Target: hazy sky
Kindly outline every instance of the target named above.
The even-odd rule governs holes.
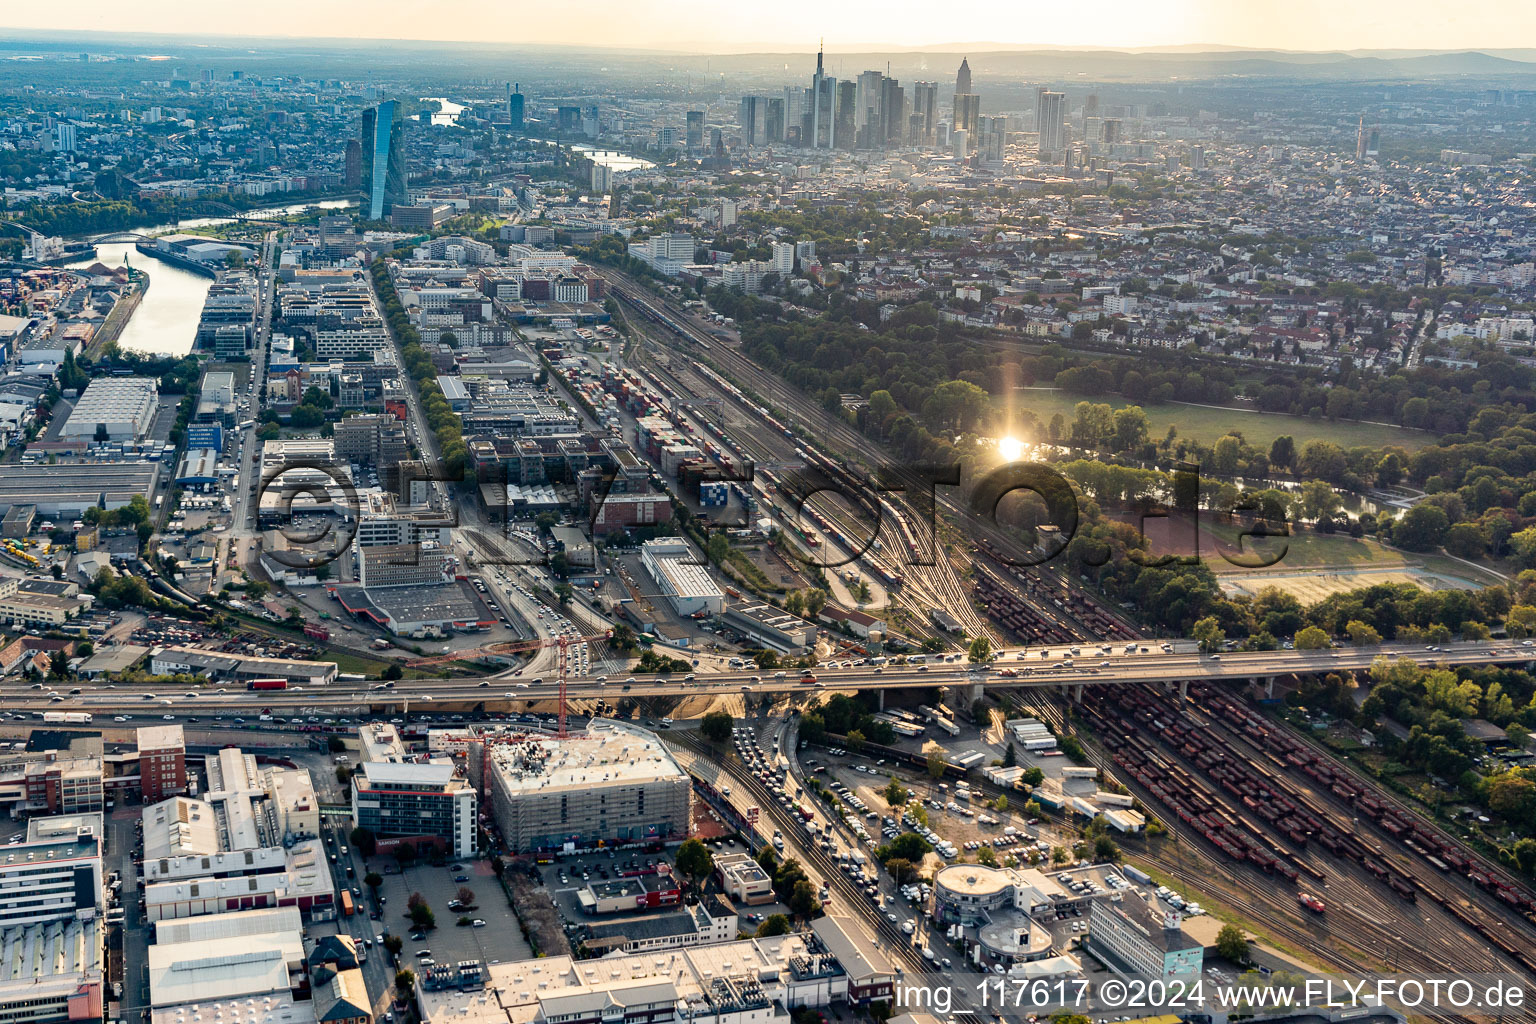
[[[1289,4],[1248,0],[1090,0],[1085,4],[1048,0],[977,0],[950,5],[924,0],[590,0],[432,0],[265,0],[261,4],[188,2],[184,0],[76,0],[64,7],[16,2],[0,13],[0,24],[18,28],[161,32],[184,34],[321,36],[674,48],[701,51],[812,50],[823,35],[829,51],[863,49],[875,44],[914,47],[985,40],[1008,44],[1125,47],[1198,43],[1305,50],[1372,48],[1443,49],[1536,46],[1536,2],[1520,0],[1293,0]]]

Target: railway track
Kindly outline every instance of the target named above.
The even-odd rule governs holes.
[[[794,845],[826,881],[830,889],[850,908],[859,907],[864,909],[855,912],[873,922],[875,933],[885,941],[885,947],[908,972],[920,973],[929,968],[910,943],[910,939],[878,911],[868,910],[868,898],[844,874],[828,854],[815,844],[802,847],[797,841]],[[741,769],[734,753],[728,752],[723,756],[708,744],[685,733],[672,732],[662,736],[666,742],[685,748],[696,756],[715,762],[729,774],[733,783],[752,794],[759,806],[786,838],[800,835],[800,822],[783,809],[776,797],[750,772]]]

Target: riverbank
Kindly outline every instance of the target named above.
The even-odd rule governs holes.
[[[83,354],[94,361],[109,345],[114,345],[136,311],[151,283],[151,277],[143,271],[135,270],[136,279],[132,283],[132,290],[115,304],[105,319],[101,328],[95,334]]]
[[[196,260],[159,248],[153,244],[142,242],[135,243],[136,250],[142,254],[210,279],[217,278],[217,268],[202,261]]]

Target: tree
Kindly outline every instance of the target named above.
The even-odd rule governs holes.
[[[332,735],[327,738],[327,748],[329,753],[338,754],[346,750],[344,741],[340,736]]]
[[[990,663],[992,650],[990,639],[983,635],[972,640],[968,650],[968,659],[971,664]]]
[[[1294,645],[1297,650],[1314,650],[1327,649],[1333,647],[1327,632],[1316,626],[1306,626],[1295,634]]]
[[[713,859],[710,851],[699,838],[690,838],[680,845],[675,856],[675,864],[678,870],[695,883],[700,879],[707,877],[713,869]]]
[[[1288,469],[1292,467],[1295,461],[1295,447],[1294,438],[1288,435],[1280,435],[1273,440],[1269,454],[1269,461],[1272,466]]]
[[[1113,839],[1107,835],[1099,835],[1094,842],[1094,855],[1096,860],[1104,862],[1118,862],[1121,857],[1121,851]]]
[[[382,679],[388,681],[393,681],[401,679],[403,675],[403,671],[400,665],[396,663],[390,663],[381,674]]]
[[[884,862],[885,868],[898,885],[906,884],[917,876],[917,869],[913,862],[903,857],[892,857]]]
[[[435,915],[430,906],[423,901],[410,908],[408,916],[412,922],[417,928],[425,930],[435,928]]]
[[[343,765],[338,765],[335,769],[335,775],[338,785],[344,788],[349,786],[353,772],[350,767]]]
[[[366,827],[359,826],[352,829],[348,836],[352,844],[366,858],[374,856],[377,849],[377,840],[374,832]]]
[[[405,1002],[411,999],[413,995],[415,978],[414,972],[408,969],[402,969],[395,975],[395,987],[399,1001]]]
[[[383,944],[386,950],[393,956],[398,956],[403,949],[403,940],[398,935],[390,934],[383,937]]]
[[[914,864],[919,864],[932,847],[922,836],[912,832],[907,832],[899,835],[886,844],[876,848],[875,856],[884,863],[888,862],[892,859],[902,859]]]
[[[1219,650],[1225,640],[1225,633],[1217,619],[1211,615],[1194,622],[1189,635],[1197,641],[1202,652],[1211,653]]]
[[[1392,540],[1397,546],[1416,552],[1428,552],[1441,545],[1449,525],[1449,518],[1444,510],[1437,505],[1421,501],[1412,508],[1393,526],[1391,534]]]
[[[1216,951],[1221,958],[1236,963],[1241,963],[1246,961],[1249,951],[1248,941],[1241,929],[1231,924],[1226,924],[1218,932],[1216,940]]]
[[[377,898],[378,892],[383,883],[383,877],[376,872],[370,871],[364,876],[364,883],[371,891],[375,898]]]
[[[910,793],[893,775],[883,791],[883,795],[888,804],[894,808],[906,803]]]
[[[1032,788],[1040,786],[1043,782],[1044,776],[1043,770],[1037,766],[1032,766],[1026,770],[1021,779],[1024,783]]]
[[[947,766],[942,749],[933,748],[928,751],[926,757],[926,765],[928,773],[933,779],[938,780],[944,777]]]
[[[1489,787],[1488,807],[1508,820],[1529,822],[1536,817],[1536,782],[1513,773],[1506,773],[1493,780]]]
[[[401,843],[394,848],[394,855],[402,870],[406,869],[415,861],[417,857],[415,848],[407,843]]]
[[[985,729],[990,721],[990,715],[989,706],[984,698],[979,698],[973,702],[971,709],[972,719],[980,727]]]
[[[717,532],[710,536],[707,546],[707,555],[710,562],[718,566],[722,564],[729,555],[730,547],[729,538],[723,533]]]
[[[998,867],[998,859],[995,852],[990,845],[983,845],[977,853],[977,860],[980,864],[991,867]]]
[[[476,900],[476,896],[473,890],[466,886],[461,886],[456,893],[456,898],[459,903],[464,906],[473,906]]]
[[[1351,642],[1357,646],[1369,646],[1378,645],[1383,641],[1380,633],[1373,627],[1359,620],[1351,620],[1346,624],[1345,631]]]
[[[730,739],[734,726],[734,719],[729,713],[722,711],[711,711],[705,715],[701,721],[700,730],[704,737],[711,742],[717,744],[723,743]]]
[[[815,916],[821,909],[821,905],[817,897],[815,887],[809,879],[803,878],[795,882],[788,904],[790,910],[802,919],[809,919]]]
[[[853,729],[848,732],[846,737],[848,749],[857,753],[862,751],[866,745],[867,739],[863,731],[859,729]]]
[[[759,925],[755,933],[755,937],[762,938],[789,934],[792,928],[789,918],[783,914],[772,914]]]

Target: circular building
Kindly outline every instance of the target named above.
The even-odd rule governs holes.
[[[1006,869],[967,863],[947,865],[934,876],[934,917],[940,924],[958,924],[972,926],[991,920],[997,910],[1014,907],[1017,880],[1014,874]]]
[[[990,961],[1008,964],[1043,959],[1051,954],[1053,947],[1051,932],[1031,920],[1028,915],[1016,910],[1006,909],[996,913],[991,921],[978,927],[977,939],[984,952],[989,955]]]

